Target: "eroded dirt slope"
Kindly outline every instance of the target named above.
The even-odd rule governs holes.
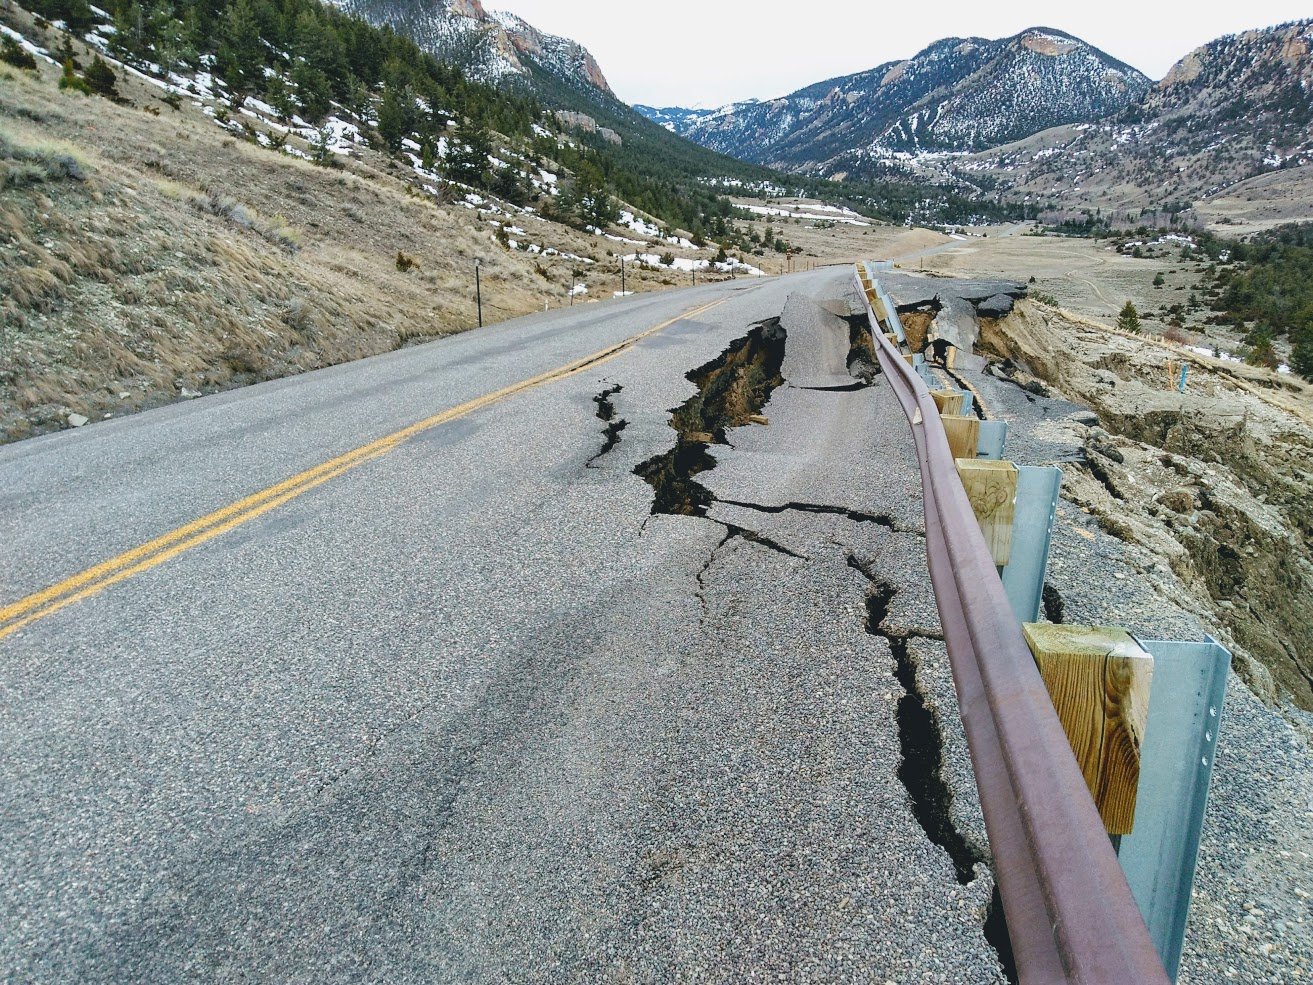
[[[1064,494],[1097,518],[1105,529],[1160,560],[1141,572],[1146,579],[1175,590],[1178,582],[1198,601],[1201,617],[1215,626],[1237,653],[1237,668],[1255,691],[1271,702],[1289,694],[1303,709],[1313,708],[1313,458],[1313,430],[1308,413],[1308,387],[1261,371],[1191,358],[1186,392],[1175,389],[1183,354],[1169,347],[1121,335],[1055,308],[1026,301],[1007,319],[983,321],[979,348],[999,361],[992,371],[1039,393],[1049,388],[1098,412],[1100,427],[1065,426],[1080,430],[1086,461],[1064,464]]]

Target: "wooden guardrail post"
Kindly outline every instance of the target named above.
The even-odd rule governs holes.
[[[957,458],[957,470],[996,566],[1006,565],[1010,559],[1018,475],[1017,467],[1012,462],[975,458],[975,445],[971,445],[969,455]]]
[[[962,391],[950,390],[931,390],[930,395],[934,401],[941,415],[958,415],[962,414],[966,395]]]
[[[1140,772],[1140,752],[1148,716],[1154,660],[1124,628],[1024,623],[1023,632],[1108,833],[1116,835],[1129,834],[1133,829]]]
[[[980,421],[973,416],[950,414],[942,414],[941,419],[952,455],[954,459],[973,459],[977,457],[979,445]]]

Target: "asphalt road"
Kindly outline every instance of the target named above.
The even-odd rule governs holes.
[[[0,708],[0,980],[21,982],[232,981],[1000,981],[981,923],[991,887],[985,867],[965,885],[916,819],[900,777],[899,686],[887,637],[866,631],[868,574],[896,586],[884,630],[932,638],[938,631],[921,549],[921,500],[907,427],[882,379],[860,390],[804,389],[843,381],[847,325],[819,305],[849,292],[846,267],[561,309],[380,357],[0,448]],[[771,316],[788,331],[787,379],[763,411],[771,423],[732,430],[702,480],[718,498],[706,517],[651,515],[652,489],[632,469],[674,443],[668,412],[695,391],[685,375]],[[611,402],[627,425],[606,455],[595,396],[619,384]],[[952,813],[972,828],[969,770]],[[481,399],[546,373],[548,378],[492,400]],[[550,375],[601,352],[606,360]]]

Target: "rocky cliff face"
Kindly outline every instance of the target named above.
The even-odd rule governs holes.
[[[407,35],[442,60],[462,68],[469,76],[492,83],[509,78],[531,78],[530,62],[555,77],[573,85],[583,84],[611,97],[613,93],[595,58],[579,43],[543,32],[513,14],[487,11],[479,0],[332,0],[344,10],[377,25],[385,25]]]
[[[1113,114],[1138,101],[1152,84],[1144,75],[1071,35],[1045,28],[1035,28],[1003,40],[949,38],[933,44],[910,59],[887,63],[869,71],[818,83],[776,100],[732,104],[714,112],[641,108],[646,116],[704,145],[754,162],[826,173],[849,170],[864,158],[885,158],[929,152],[967,152],[997,146],[1059,124],[1090,120]]]
[[[491,16],[505,33],[511,45],[518,54],[534,59],[537,63],[561,78],[585,83],[608,95],[614,95],[597,61],[589,51],[575,41],[542,32],[515,15],[503,12],[494,12]]]

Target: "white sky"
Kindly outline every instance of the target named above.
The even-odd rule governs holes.
[[[1308,17],[1313,14],[1309,1],[1263,0],[1233,4],[1114,0],[1077,4],[1012,0],[939,0],[931,6],[917,0],[834,0],[816,3],[693,0],[483,0],[488,9],[507,9],[544,31],[575,39],[592,51],[616,93],[625,101],[661,106],[712,107],[747,98],[772,98],[825,79],[868,69],[885,62],[909,57],[944,36],[1004,38],[1034,25],[1058,28],[1081,38],[1157,79],[1191,49],[1222,35]]]

